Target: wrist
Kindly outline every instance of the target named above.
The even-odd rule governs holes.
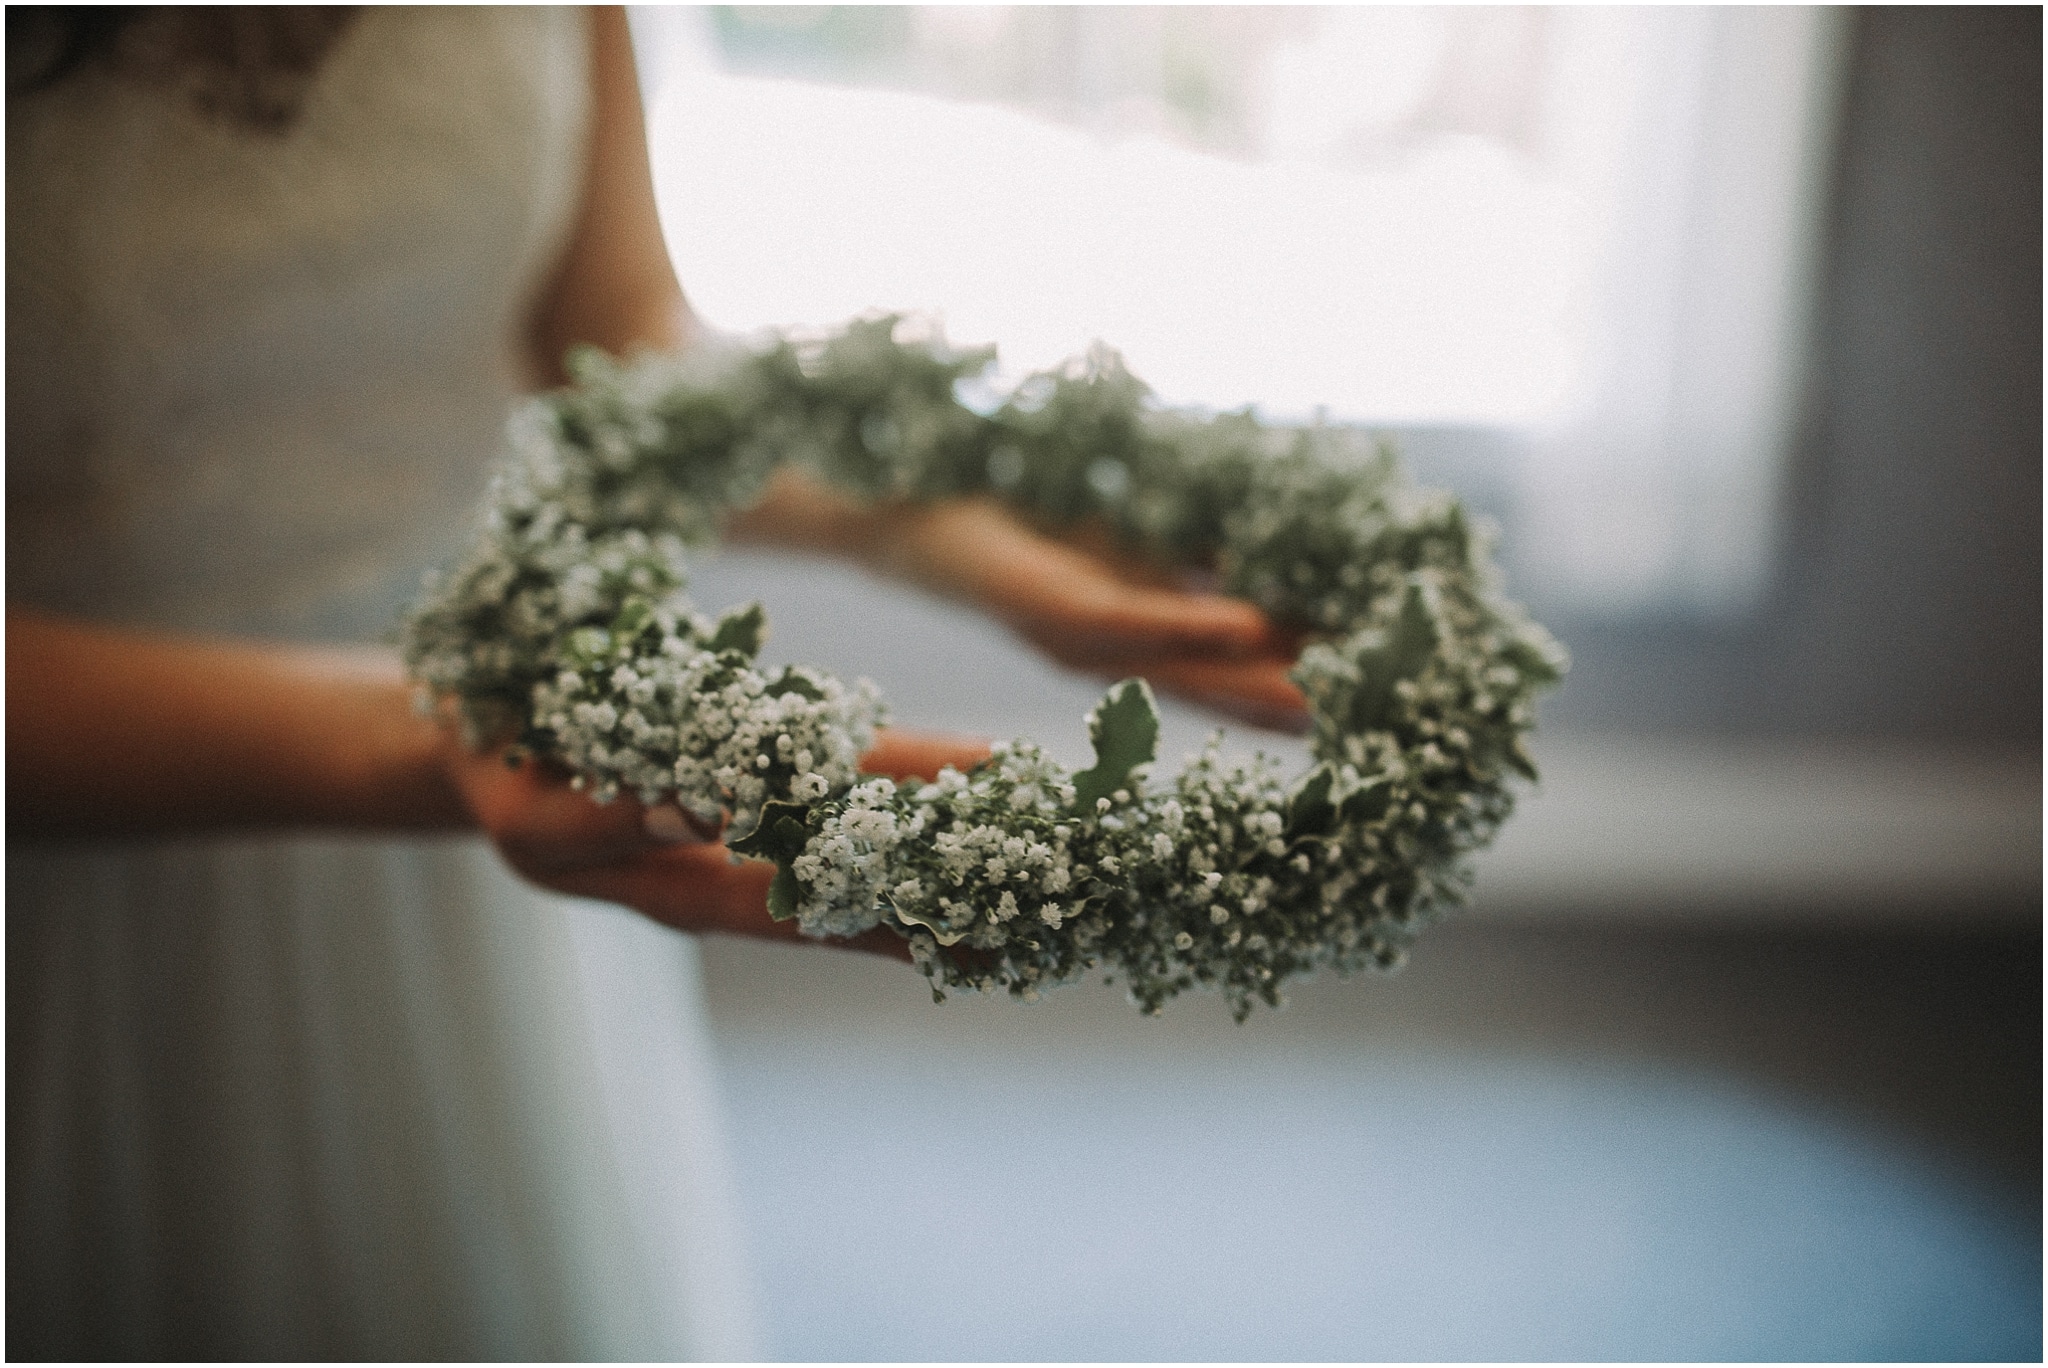
[[[458,830],[476,825],[453,775],[463,743],[450,727],[416,707],[414,687],[389,652],[337,650],[311,653],[298,662],[308,687],[323,696],[317,704],[327,717],[317,731],[320,754],[312,765],[329,776],[332,787],[310,816],[322,825],[385,830]]]
[[[728,539],[738,544],[754,544],[846,558],[871,565],[888,539],[883,525],[889,518],[889,506],[859,503],[785,466],[771,480],[761,500],[728,520],[725,530]]]
[[[351,825],[425,831],[470,829],[477,825],[455,776],[465,748],[457,732],[416,709],[412,685],[400,683],[379,689],[373,722],[360,750],[356,808]]]

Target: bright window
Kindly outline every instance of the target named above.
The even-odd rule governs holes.
[[[1832,100],[1833,20],[1817,10],[770,7],[638,12],[658,191],[677,268],[701,315],[724,329],[827,325],[874,308],[935,314],[956,341],[998,341],[1008,380],[1109,340],[1167,401],[1404,427],[1468,430],[1520,460],[1519,557],[1548,602],[1721,609],[1747,601],[1768,569],[1776,475],[1797,401],[1807,267]]]

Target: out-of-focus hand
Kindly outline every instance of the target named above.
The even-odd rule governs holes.
[[[1171,575],[1083,532],[1053,537],[1029,525],[989,498],[863,507],[794,474],[784,473],[762,503],[734,523],[737,539],[836,552],[991,614],[1062,665],[1111,679],[1143,674],[1155,686],[1253,723],[1288,731],[1308,726],[1307,702],[1287,677],[1300,641],[1278,630],[1252,604],[1176,583]]]
[[[623,904],[672,927],[695,933],[721,933],[787,941],[803,939],[794,921],[777,922],[766,911],[766,892],[775,870],[763,861],[735,861],[712,832],[671,804],[649,808],[627,796],[602,806],[570,787],[561,772],[531,760],[512,768],[501,753],[471,752],[450,738],[448,764],[452,778],[475,817],[509,864],[527,880],[558,892]],[[980,740],[886,729],[861,764],[867,773],[932,779],[948,763],[963,770],[987,757],[989,746]],[[894,933],[880,928],[862,937],[825,943],[907,959],[906,942]]]

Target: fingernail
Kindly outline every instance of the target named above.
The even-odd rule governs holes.
[[[665,844],[702,843],[703,839],[679,809],[669,805],[658,805],[646,809],[643,818],[643,828],[648,836]]]

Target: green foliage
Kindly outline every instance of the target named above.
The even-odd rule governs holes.
[[[765,639],[766,615],[760,604],[752,603],[729,611],[721,616],[705,648],[715,653],[736,651],[749,659],[757,656]]]
[[[1155,759],[1159,723],[1157,707],[1148,683],[1139,677],[1117,683],[1088,716],[1089,736],[1097,758],[1095,766],[1072,777],[1079,809],[1084,814],[1131,782],[1132,770]]]
[[[811,836],[807,823],[813,809],[801,803],[772,801],[764,805],[760,820],[753,830],[745,836],[728,841],[728,848],[738,855],[774,862],[778,871],[768,891],[769,912],[777,920],[789,920],[799,914],[800,888],[792,867]]]
[[[1315,767],[1299,784],[1289,797],[1284,835],[1290,840],[1326,835],[1335,827],[1339,814],[1339,803],[1333,800],[1333,791],[1339,781],[1336,769],[1327,762]]]
[[[1395,709],[1397,684],[1416,678],[1431,661],[1441,638],[1425,587],[1416,583],[1402,596],[1400,610],[1392,625],[1376,634],[1376,639],[1357,653],[1358,683],[1352,697],[1347,729],[1361,733],[1386,725]]]

